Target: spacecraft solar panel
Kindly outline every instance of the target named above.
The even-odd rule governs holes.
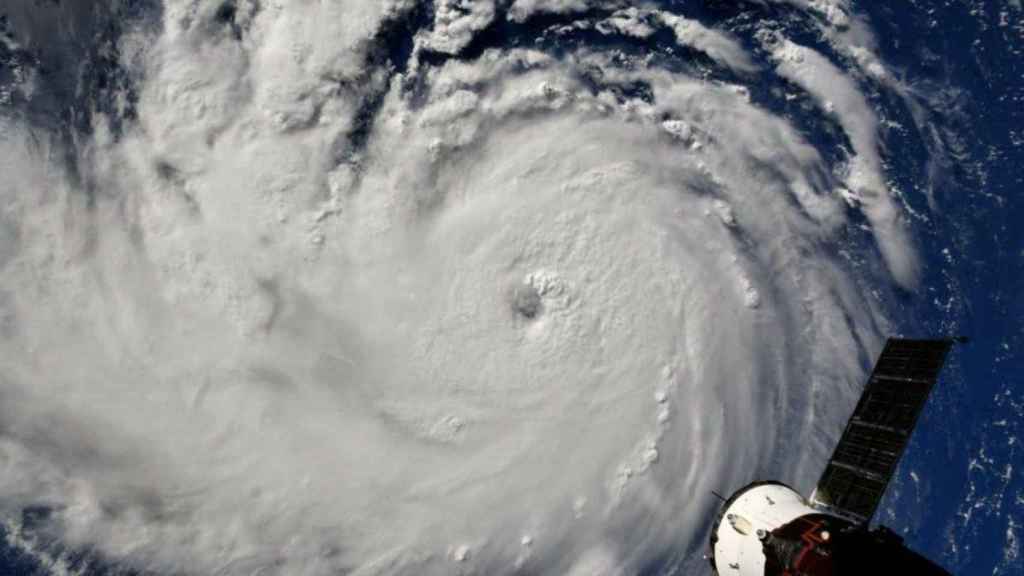
[[[896,468],[920,414],[937,379],[953,340],[923,340],[889,339],[876,364],[868,383],[826,468],[812,497],[813,502],[863,523],[870,521]]]

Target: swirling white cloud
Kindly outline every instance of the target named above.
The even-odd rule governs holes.
[[[595,15],[595,2],[437,2],[435,21],[417,32],[402,71],[382,57],[374,38],[418,9],[414,2],[275,2],[236,4],[230,18],[242,34],[218,24],[219,3],[167,1],[157,29],[142,28],[119,39],[121,62],[140,78],[137,117],[116,135],[97,114],[92,133],[73,149],[84,176],[72,179],[54,159],[66,145],[24,119],[5,116],[0,134],[5,182],[0,185],[0,339],[0,507],[13,518],[28,504],[53,510],[42,530],[130,565],[183,573],[376,574],[633,574],[660,556],[698,562],[714,490],[727,490],[759,476],[779,476],[805,489],[812,482],[888,323],[872,283],[915,286],[915,252],[883,170],[878,123],[860,87],[871,78],[773,30],[743,40],[694,18],[649,7]],[[570,44],[557,55],[541,46],[494,46],[462,58],[428,58],[459,54],[495,22],[527,23],[539,12],[562,15],[562,26],[641,38],[662,30],[728,73],[728,81],[665,68],[612,49]],[[844,131],[851,148],[836,165],[789,119],[752,100],[749,87],[767,75],[786,79]],[[868,45],[849,44],[849,8],[837,3],[793,2],[832,16],[814,20],[884,74]],[[872,244],[843,243],[858,225],[874,231]]]

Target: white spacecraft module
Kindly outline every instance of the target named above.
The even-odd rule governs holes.
[[[902,539],[886,527],[870,528],[869,524],[883,496],[952,344],[964,339],[921,340],[889,339],[877,362],[868,383],[810,500],[780,482],[755,482],[734,493],[721,508],[711,530],[709,559],[715,573],[721,576],[824,576],[902,574],[950,576],[948,572],[904,546]]]

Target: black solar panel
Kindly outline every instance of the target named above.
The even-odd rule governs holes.
[[[923,340],[889,339],[877,362],[869,381],[825,470],[812,497],[815,504],[822,505],[864,523],[870,521],[896,468],[920,414],[937,379],[953,340]]]

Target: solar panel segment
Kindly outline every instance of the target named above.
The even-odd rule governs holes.
[[[880,356],[866,387],[823,474],[811,499],[814,504],[864,524],[869,522],[880,502],[909,440],[919,416],[938,377],[954,339],[918,340],[890,338]]]

